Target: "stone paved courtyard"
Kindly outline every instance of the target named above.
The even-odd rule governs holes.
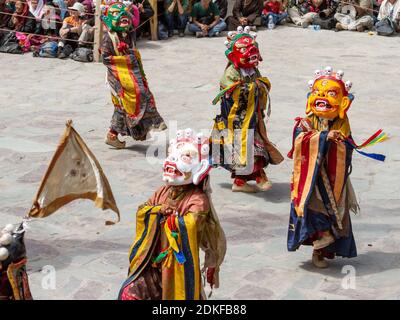
[[[286,234],[290,201],[289,185],[292,161],[287,159],[280,165],[268,167],[268,174],[274,184],[270,192],[251,195],[231,193],[230,174],[222,169],[212,171],[213,200],[227,236],[228,250],[221,272],[221,287],[213,293],[212,299],[400,299],[400,138],[399,70],[400,48],[399,38],[386,38],[364,33],[312,31],[286,27],[259,33],[258,39],[264,60],[260,68],[272,81],[272,115],[268,125],[270,138],[285,155],[290,148],[293,118],[304,113],[307,85],[315,70],[329,65],[345,71],[345,79],[351,80],[356,98],[349,113],[354,139],[360,143],[381,127],[392,136],[390,140],[369,150],[386,154],[387,161],[382,163],[354,154],[352,179],[361,207],[361,214],[352,217],[359,256],[353,260],[339,259],[332,262],[329,269],[317,272],[310,264],[311,249],[303,247],[293,254],[286,251]],[[105,67],[101,64],[85,64],[69,61],[0,54],[0,225],[19,222],[29,209],[43,175],[63,132],[66,119],[73,119],[74,126],[99,160],[109,180],[121,213],[121,223],[105,227],[104,220],[115,217],[111,211],[102,212],[89,201],[76,201],[66,206],[49,218],[33,221],[26,235],[29,260],[28,268],[32,292],[35,299],[115,299],[128,267],[127,252],[134,236],[135,212],[138,205],[145,201],[162,182],[160,164],[145,157],[150,142],[137,143],[127,139],[128,149],[114,150],[105,145],[103,141],[112,112],[109,90],[105,86]],[[160,112],[172,127],[202,129],[209,129],[218,108],[210,104],[218,90],[218,82],[226,63],[223,38],[203,39],[186,37],[163,42],[140,42],[140,47],[146,73]],[[56,269],[56,290],[42,286],[43,274],[41,270],[48,264]],[[343,270],[355,270],[355,288],[346,289]]]

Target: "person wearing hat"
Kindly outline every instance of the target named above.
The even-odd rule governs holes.
[[[58,57],[62,59],[68,57],[78,45],[84,45],[88,42],[93,41],[94,29],[90,24],[86,23],[87,21],[85,14],[85,6],[81,3],[75,2],[72,7],[68,7],[69,12],[69,16],[63,20],[63,24],[60,30],[60,37],[63,39],[59,41]]]

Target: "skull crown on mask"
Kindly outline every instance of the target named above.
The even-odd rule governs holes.
[[[250,68],[256,68],[262,60],[258,47],[256,40],[257,33],[250,33],[250,28],[248,27],[243,28],[239,26],[237,32],[229,32],[225,44],[228,48],[225,53],[230,62],[237,68],[249,69]]]
[[[345,118],[347,112],[354,98],[354,96],[348,91],[351,89],[352,85],[351,81],[344,82],[343,79],[344,72],[340,70],[335,72],[332,68],[328,66],[323,70],[316,70],[314,80],[309,80],[308,85],[311,90],[308,94],[307,100],[306,111],[307,114],[312,113],[321,118],[332,120],[338,117],[342,119]]]
[[[179,186],[177,185],[199,184],[208,174],[211,168],[209,161],[209,149],[208,138],[204,136],[201,133],[197,134],[191,129],[187,129],[177,131],[176,138],[170,141],[168,152],[168,156],[164,162],[163,169],[163,180],[169,185]]]

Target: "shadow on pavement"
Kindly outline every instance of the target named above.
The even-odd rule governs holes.
[[[146,155],[148,147],[148,145],[147,145],[131,144],[133,145],[129,145],[124,149],[137,152],[141,154]]]
[[[329,264],[329,268],[325,269],[316,269],[311,263],[311,255],[309,260],[304,262],[300,266],[303,270],[337,278],[342,278],[346,275],[348,271],[342,271],[344,266],[351,266],[355,268],[356,276],[365,276],[380,273],[386,271],[400,268],[400,253],[373,251],[360,254],[355,258],[350,259],[337,257],[333,260],[327,260]]]
[[[123,253],[126,260],[126,253],[129,247],[129,243],[119,243],[101,240],[71,239],[55,239],[57,240],[48,239],[39,241],[31,239],[26,239],[27,254],[28,260],[28,269],[29,273],[34,272],[40,272],[45,265],[51,265],[57,270],[68,268],[70,266],[73,259],[79,259],[79,261],[74,261],[83,267],[92,261],[100,258],[107,253]]]
[[[276,182],[277,183],[273,183],[272,188],[268,191],[264,192],[252,193],[248,193],[249,197],[254,197],[261,198],[269,202],[276,203],[282,203],[286,202],[290,203],[290,183],[286,183]],[[220,183],[219,186],[224,189],[230,189],[232,188],[232,184],[230,183]],[[288,206],[288,216],[289,214],[289,204]]]

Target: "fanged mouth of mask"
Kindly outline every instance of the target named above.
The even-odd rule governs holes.
[[[332,109],[332,108],[328,102],[324,100],[316,100],[315,103],[315,109],[318,111],[328,111]]]
[[[177,169],[175,165],[171,164],[166,164],[164,167],[164,175],[169,176],[183,176],[183,174]]]
[[[125,26],[129,25],[129,18],[125,17],[122,17],[120,21],[120,26],[124,27]]]

